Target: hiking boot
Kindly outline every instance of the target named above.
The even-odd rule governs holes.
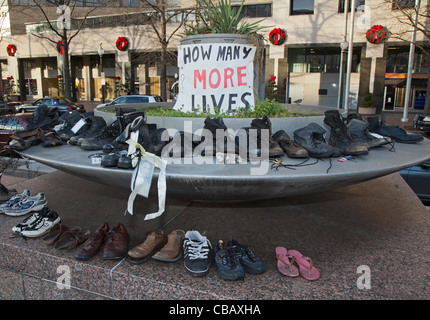
[[[333,146],[338,148],[342,154],[355,156],[360,155],[368,154],[368,149],[366,144],[360,143],[355,141],[348,130],[341,115],[338,110],[329,110],[325,112],[324,123],[330,127],[331,131],[329,139],[329,144]]]
[[[284,130],[279,130],[273,134],[273,137],[287,155],[288,157],[293,158],[308,158],[309,156],[308,152],[303,148],[293,141]]]
[[[35,109],[29,122],[24,131],[33,131],[37,129],[47,130],[53,128],[58,122],[59,117],[57,111],[52,109],[49,109],[47,105],[41,104]]]
[[[96,116],[91,116],[86,119],[86,120],[89,124],[88,128],[86,131],[81,134],[77,134],[73,136],[69,139],[68,143],[72,145],[79,145],[83,141],[79,139],[95,137],[104,127],[106,127],[106,123],[104,119],[102,117]]]
[[[57,133],[62,141],[68,141],[71,137],[75,135],[79,135],[85,132],[89,127],[89,125],[86,121],[76,132],[72,131],[72,130],[78,122],[82,119],[83,119],[81,115],[78,111],[74,111],[70,112],[70,111],[64,114],[64,123],[62,128],[57,131]]]
[[[261,148],[264,146],[268,146],[269,152],[269,158],[281,157],[285,155],[284,151],[278,143],[272,136],[272,131],[270,118],[265,115],[262,119],[253,119],[251,122],[251,128],[257,130],[257,148]],[[269,141],[262,141],[262,130],[268,130],[269,137]]]
[[[314,122],[313,122],[305,127],[298,129],[294,131],[294,141],[300,146],[307,150],[310,157],[317,158],[327,158],[341,155],[339,149],[335,148],[327,143],[325,138],[326,132],[323,128]]]
[[[266,272],[266,266],[260,258],[256,257],[252,251],[246,246],[240,244],[236,239],[232,239],[228,241],[227,246],[228,250],[232,252],[236,257],[239,262],[242,266],[245,272],[252,274],[260,274]]]
[[[167,131],[167,129],[163,128],[158,128],[160,129],[151,130],[149,131],[150,141],[152,146],[152,150],[155,155],[160,156],[163,149],[166,145],[169,142],[166,140],[162,140],[162,136],[165,131]]]
[[[355,140],[359,142],[367,144],[368,148],[373,148],[381,146],[387,144],[391,142],[389,138],[378,138],[371,134],[369,130],[367,122],[361,120],[355,119],[351,119],[347,125],[348,130],[353,138]]]
[[[233,251],[226,249],[222,240],[219,240],[217,244],[214,246],[213,253],[213,263],[215,266],[219,277],[224,280],[239,280],[245,278],[245,272],[242,266],[239,262],[238,258]]]
[[[203,129],[207,129],[211,132],[213,140],[213,150],[210,146],[206,146],[205,151],[202,155],[205,155],[206,152],[213,155],[217,152],[228,153],[236,153],[237,148],[234,139],[227,130],[228,130],[222,118],[221,117],[213,118],[207,117],[204,122],[204,126]],[[217,130],[223,130],[218,132],[218,137],[217,134]],[[203,142],[206,137],[205,136],[201,142]]]
[[[208,239],[195,230],[191,230],[186,233],[183,245],[184,255],[184,265],[187,272],[194,276],[199,277],[206,276],[209,271],[209,253],[211,245]]]

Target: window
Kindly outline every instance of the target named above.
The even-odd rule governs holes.
[[[398,47],[389,47],[388,50],[386,69],[386,73],[408,73],[409,57],[409,46],[400,46]],[[428,55],[423,52],[420,48],[416,48],[414,58],[413,73],[417,73],[424,74],[428,73],[430,69],[430,63]]]
[[[255,5],[243,5],[241,13],[241,17],[247,17],[251,18],[260,17],[271,17],[272,15],[272,9],[271,4],[257,4]],[[241,6],[233,5],[232,5],[232,9],[235,14],[240,7]]]
[[[414,8],[415,6],[415,0],[393,0],[392,5],[392,9],[394,10],[399,9]]]
[[[139,0],[123,0],[123,6],[126,7],[138,7]]]
[[[290,5],[290,15],[294,15],[313,14],[314,12],[314,0],[291,0]]]
[[[327,48],[316,48],[294,49],[289,49],[290,70],[294,73],[339,73],[340,55],[340,48],[329,47]],[[354,48],[352,68],[352,72],[359,72],[359,68],[361,52],[361,48]]]
[[[344,13],[345,11],[345,0],[339,0],[339,7],[338,12],[340,13]],[[365,4],[365,0],[356,0],[356,12],[358,7],[366,5]],[[348,12],[351,12],[351,1],[349,1],[349,5]]]

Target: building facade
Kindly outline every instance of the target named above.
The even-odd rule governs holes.
[[[266,50],[265,69],[265,78],[270,81],[271,76],[276,76],[280,102],[334,107],[343,106],[342,96],[345,89],[345,76],[340,77],[347,69],[347,62],[351,61],[349,108],[354,109],[361,104],[369,91],[373,94],[373,102],[381,110],[400,110],[404,107],[410,43],[396,38],[400,35],[411,40],[412,26],[400,22],[416,3],[412,0],[396,0],[401,9],[388,0],[356,0],[355,21],[353,31],[353,50],[351,55],[341,48],[350,38],[351,5],[345,10],[345,0],[246,0],[242,15],[251,21],[264,20],[260,23],[268,27],[264,32]],[[160,42],[148,19],[153,10],[138,0],[114,0],[99,2],[95,0],[72,1],[71,24],[67,35],[72,36],[79,30],[70,43],[69,49],[70,71],[74,84],[73,97],[78,100],[102,100],[102,83],[105,83],[105,98],[112,99],[128,90],[137,93],[160,94]],[[49,28],[45,14],[54,26],[62,13],[57,13],[57,6],[44,6],[44,12],[31,0],[3,0],[0,51],[3,91],[11,92],[17,84],[10,81],[25,79],[25,99],[62,95],[58,88],[61,81],[63,56],[57,49],[58,36]],[[417,46],[415,51],[410,99],[410,109],[420,109],[424,107],[430,65],[428,55]],[[167,81],[168,99],[173,99],[175,76],[178,72],[175,56],[180,39],[181,27],[168,42]],[[184,8],[195,7],[195,0],[168,0],[168,10],[173,18],[167,25],[167,35],[172,34],[183,19],[193,23],[193,15],[175,14]],[[371,26],[384,26],[391,35],[377,45],[367,41],[366,34]],[[285,40],[281,44],[269,39],[270,31],[279,28],[285,32]],[[125,37],[128,41],[128,48],[124,52],[117,49],[116,42],[119,37]],[[416,43],[425,46],[427,40],[419,31],[416,36]],[[9,55],[8,48],[12,44],[16,49],[15,55]],[[428,1],[420,1],[421,9],[428,6]],[[232,5],[240,5],[241,1],[232,0]],[[100,45],[104,49],[101,56],[99,51]]]

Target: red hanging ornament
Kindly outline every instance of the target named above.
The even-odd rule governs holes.
[[[284,43],[286,39],[286,35],[284,31],[280,28],[275,28],[270,32],[269,37],[269,39],[272,44],[276,45],[280,45]]]
[[[63,54],[63,45],[62,40],[59,40],[57,43],[56,47],[57,51],[61,54]]]
[[[121,36],[117,38],[116,44],[116,48],[120,51],[126,51],[128,48],[129,44],[127,38]]]
[[[15,56],[16,51],[17,49],[15,45],[11,44],[10,43],[7,47],[7,52],[9,56]]]
[[[388,37],[388,30],[384,27],[381,25],[373,25],[366,33],[366,37],[367,41],[373,44],[379,44],[385,42]]]

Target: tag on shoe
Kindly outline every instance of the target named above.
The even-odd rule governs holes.
[[[71,130],[75,135],[86,123],[86,121],[84,119],[80,119],[71,129]]]

